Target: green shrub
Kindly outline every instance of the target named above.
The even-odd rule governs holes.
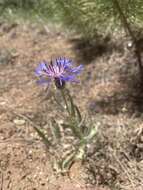
[[[100,35],[109,33],[120,27],[121,21],[119,13],[114,3],[114,0],[51,0],[0,0],[0,5],[1,9],[1,13],[7,10],[11,9],[14,13],[23,12],[26,16],[29,12],[34,15],[42,17],[48,19],[50,18],[62,21],[64,24],[77,32],[83,35],[84,38],[93,39],[97,34]],[[118,0],[122,10],[126,17],[129,23],[138,26],[143,26],[143,0]]]
[[[116,8],[114,2],[114,0],[54,0],[58,8],[58,10],[60,10],[62,14],[62,19],[66,25],[67,25],[74,29],[78,32],[81,33],[86,37],[91,39],[98,34],[105,34],[114,30],[115,29],[117,29],[121,22],[120,22],[118,10]],[[120,4],[121,8],[129,22],[134,24],[137,25],[143,25],[142,18],[143,20],[143,1],[141,0],[117,0]]]
[[[33,16],[37,16],[37,15],[44,18],[55,17],[56,14],[54,13],[55,7],[54,1],[48,0],[0,0],[0,5],[1,15],[8,15],[9,10],[14,14],[20,16],[20,15],[22,16],[30,19],[30,15]],[[28,15],[29,17],[26,16]]]
[[[30,9],[32,6],[32,9],[35,5],[36,4],[38,3],[38,0],[0,0],[0,5],[4,8],[11,8],[9,7],[14,8]]]

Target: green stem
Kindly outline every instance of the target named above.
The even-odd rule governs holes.
[[[72,122],[72,118],[71,121],[71,125],[70,125],[73,132],[81,141],[83,138],[83,136],[80,130],[77,125],[76,125]]]
[[[48,150],[51,145],[50,141],[48,139],[40,129],[39,129],[35,126],[33,126],[33,127],[38,134],[42,139],[47,148],[48,148]]]
[[[63,89],[61,89],[61,93],[65,104],[66,105],[66,109],[70,117],[70,112],[69,108],[65,94],[65,90]]]
[[[65,93],[65,89],[61,89],[61,93],[65,104],[66,105],[66,109],[69,115],[70,123],[70,127],[74,135],[78,137],[80,140],[83,139],[83,136],[80,130],[76,124],[76,117],[75,119],[76,116],[72,114],[72,110],[71,112],[70,109],[68,105],[67,99]],[[68,100],[71,101],[73,100]],[[73,101],[72,104],[73,106]]]

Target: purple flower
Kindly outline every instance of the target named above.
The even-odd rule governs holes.
[[[76,80],[76,75],[78,75],[83,69],[83,65],[81,65],[77,67],[73,67],[73,64],[71,60],[64,58],[59,58],[54,61],[51,61],[49,65],[47,62],[44,62],[40,63],[35,72],[39,79],[38,83],[43,84],[48,84],[53,81],[55,82],[56,87],[61,89],[62,88],[64,87],[66,82],[78,82],[77,78]]]

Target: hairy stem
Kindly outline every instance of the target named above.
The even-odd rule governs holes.
[[[69,106],[68,103],[65,91],[67,90],[65,89],[61,89],[61,93],[65,104],[66,105],[66,109],[68,113],[70,121],[70,127],[74,135],[78,137],[80,140],[84,138],[83,137],[82,133],[78,127],[76,122],[76,118],[74,117],[76,117],[72,112],[72,111]],[[73,106],[74,106],[73,102],[71,99],[69,100],[72,105]],[[74,107],[71,109],[76,109]]]
[[[64,89],[62,89],[60,90],[65,104],[67,112],[68,112],[68,113],[70,117],[70,112],[67,100],[66,98]]]

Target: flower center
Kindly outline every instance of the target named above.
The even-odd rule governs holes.
[[[63,89],[65,86],[65,81],[57,77],[55,77],[54,80],[55,80],[55,84],[58,89]]]

